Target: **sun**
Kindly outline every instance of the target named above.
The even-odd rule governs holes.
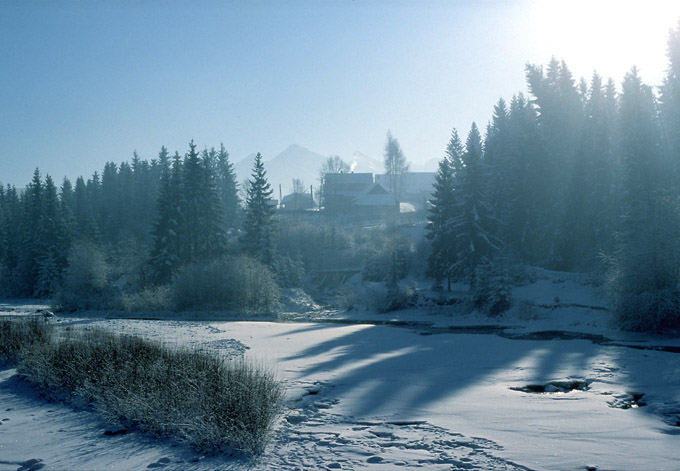
[[[601,76],[614,78],[618,83],[633,65],[639,68],[644,79],[652,85],[660,84],[666,65],[666,44],[669,30],[677,26],[680,19],[680,0],[573,0],[569,1],[555,0],[534,1],[531,8],[532,37],[538,44],[540,51],[548,57],[554,56],[565,61],[575,75],[589,77],[595,69]]]

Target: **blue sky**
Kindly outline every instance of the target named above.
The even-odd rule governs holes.
[[[524,65],[528,62],[546,64],[552,55],[565,59],[575,75],[591,75],[594,68],[619,82],[633,63],[639,66],[648,84],[659,85],[665,68],[665,34],[680,18],[680,2],[572,1],[370,1],[360,0],[217,2],[85,1],[5,1],[0,2],[0,182],[24,186],[37,166],[58,181],[102,170],[104,162],[130,160],[134,149],[144,158],[155,158],[162,144],[183,154],[191,138],[201,147],[225,144],[235,162],[259,150],[267,161],[293,142],[325,155],[336,154],[347,158],[356,150],[380,159],[388,128],[400,142],[407,158],[415,164],[441,156],[454,126],[465,136],[473,119],[483,130],[498,99],[525,90]]]

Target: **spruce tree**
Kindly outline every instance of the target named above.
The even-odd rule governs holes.
[[[157,203],[157,216],[152,228],[152,247],[150,264],[152,268],[152,278],[155,283],[161,284],[169,282],[182,264],[181,233],[183,225],[182,205],[182,164],[180,155],[176,153],[171,169],[165,168],[162,174]]]
[[[493,216],[488,200],[487,186],[488,172],[484,162],[481,136],[475,123],[473,123],[467,138],[462,160],[464,166],[455,178],[456,206],[455,210],[456,214],[452,222],[452,232],[455,238],[456,255],[453,270],[456,275],[467,279],[472,287],[475,283],[476,267],[491,260],[499,245],[489,229],[493,226]]]
[[[42,210],[43,185],[39,170],[36,168],[32,179],[22,197],[23,214],[21,220],[21,244],[17,269],[22,295],[28,297],[33,295],[39,275],[39,266],[37,262],[39,255],[44,248],[39,238],[39,232]]]
[[[63,272],[67,265],[67,258],[70,247],[70,239],[68,229],[54,183],[51,177],[46,175],[41,200],[41,212],[37,238],[40,251],[37,255],[36,260],[38,267],[38,276],[33,294],[38,297],[48,297],[54,294],[61,281]]]
[[[618,248],[612,259],[608,278],[613,307],[623,328],[634,330],[656,330],[680,327],[680,294],[678,290],[680,258],[680,210],[676,199],[669,190],[672,183],[667,176],[672,173],[668,160],[664,159],[661,141],[661,130],[657,119],[655,97],[651,88],[643,83],[634,67],[624,78],[620,103],[620,119],[622,142],[622,197],[623,219],[618,238]]]
[[[660,109],[666,146],[665,150],[673,172],[676,190],[680,190],[680,154],[680,20],[677,27],[670,32],[667,51],[668,65],[662,86],[660,88]]]
[[[488,127],[484,147],[484,154],[489,173],[489,202],[497,224],[493,229],[494,233],[503,239],[503,233],[507,230],[507,216],[509,212],[509,205],[512,192],[513,176],[511,165],[510,152],[509,113],[505,100],[501,99],[495,106],[492,120]]]
[[[240,207],[238,193],[238,186],[237,179],[233,164],[230,162],[229,155],[223,144],[220,144],[220,148],[217,154],[216,161],[216,177],[218,193],[220,197],[220,201],[223,212],[223,218],[225,226],[225,230],[229,231],[237,228]]]
[[[455,235],[452,231],[452,224],[455,216],[456,200],[454,164],[461,161],[462,153],[462,145],[455,128],[447,147],[446,156],[440,161],[434,184],[434,192],[430,201],[431,205],[428,216],[427,237],[432,243],[432,251],[428,259],[428,274],[434,278],[438,287],[444,278],[447,282],[447,290],[451,291],[451,282],[456,253],[456,242]]]
[[[261,154],[257,153],[255,159],[251,178],[248,183],[246,204],[241,241],[243,247],[246,252],[256,257],[264,263],[271,264],[273,260],[273,239],[274,209],[271,196],[273,192],[267,179]]]
[[[98,242],[100,238],[98,225],[95,219],[92,203],[89,197],[86,184],[80,175],[76,180],[75,188],[73,194],[73,204],[74,230],[76,238],[80,240],[86,240],[92,242]]]

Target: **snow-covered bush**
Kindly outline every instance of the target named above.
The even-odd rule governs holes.
[[[271,271],[268,267],[257,260],[243,255],[239,255],[222,259],[207,263],[196,263],[183,268],[174,278],[170,288],[174,306],[176,310],[227,309],[241,311],[268,311],[273,309],[279,297],[279,288]]]
[[[497,316],[508,310],[511,305],[510,280],[507,271],[495,264],[489,264],[481,265],[476,268],[475,283],[472,289],[472,302],[474,307],[490,316]]]

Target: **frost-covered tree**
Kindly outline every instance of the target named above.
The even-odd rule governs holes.
[[[267,179],[261,154],[258,152],[255,158],[252,174],[247,187],[246,204],[241,241],[244,250],[266,264],[271,264],[273,260],[273,241],[274,209],[271,198],[273,191]]]

